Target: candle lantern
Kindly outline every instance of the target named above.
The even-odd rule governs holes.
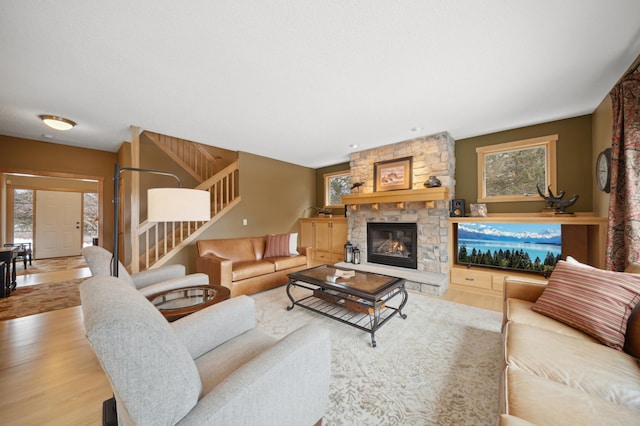
[[[348,240],[347,242],[344,246],[344,261],[350,263],[352,262],[353,256],[353,246]]]
[[[352,263],[355,264],[360,264],[360,252],[359,248],[355,247],[354,249],[353,247],[353,259]]]

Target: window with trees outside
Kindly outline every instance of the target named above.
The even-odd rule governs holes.
[[[98,193],[83,193],[83,224],[84,222],[83,231],[83,247],[88,246],[93,244],[93,239],[98,237]]]
[[[537,188],[538,186],[544,194],[550,186],[554,192],[556,188],[556,142],[559,135],[552,135],[542,137],[476,148],[478,167],[478,202],[541,201]]]
[[[13,243],[24,243],[29,242],[33,243],[33,195],[34,191],[31,189],[19,189],[17,188],[13,190]]]
[[[340,171],[342,172],[329,173],[324,175],[325,187],[325,206],[330,207],[343,207],[342,195],[351,194],[351,177],[349,171]]]

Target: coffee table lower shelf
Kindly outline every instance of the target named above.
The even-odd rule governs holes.
[[[335,297],[335,301],[330,301],[331,297],[319,297],[315,295],[323,290],[308,283],[302,283],[298,281],[292,281],[287,285],[286,292],[293,305],[287,307],[287,311],[293,309],[296,305],[370,333],[373,348],[376,346],[375,332],[389,320],[397,314],[405,320],[407,316],[401,311],[407,300],[407,295],[404,285],[393,290],[382,299],[373,304],[361,303],[354,301],[352,296],[345,294],[329,294]],[[290,291],[290,287],[300,287],[313,291],[308,296],[295,300]],[[388,302],[397,295],[403,296],[399,307],[389,306]]]

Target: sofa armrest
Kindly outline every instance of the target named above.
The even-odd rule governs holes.
[[[233,338],[255,327],[255,303],[253,299],[247,296],[239,296],[216,304],[170,323],[178,338],[185,346],[194,359]]]
[[[307,259],[307,263],[306,263],[308,267],[311,267],[311,263],[313,254],[313,249],[311,246],[307,247],[299,246],[298,245],[297,250],[301,255],[305,255]]]
[[[184,265],[169,265],[154,269],[151,269],[133,274],[130,275],[137,289],[139,289],[155,283],[185,276],[186,272]]]
[[[255,424],[256,419],[268,419],[268,424],[283,424],[310,425],[316,423],[324,414],[328,405],[329,387],[331,372],[331,346],[329,330],[313,324],[308,324],[294,331],[232,373],[209,393],[203,396],[196,406],[181,420],[180,425],[222,424]]]
[[[301,246],[297,246],[296,250],[297,250],[300,255],[308,255],[310,250],[313,248],[311,247]]]
[[[146,297],[153,295],[153,294],[175,289],[192,286],[209,285],[209,278],[206,274],[196,273],[167,280],[138,289],[140,293]]]
[[[527,279],[524,278],[507,276],[505,279],[504,294],[504,300],[511,298],[520,299],[534,303],[542,293],[546,287],[547,281],[545,280]]]
[[[228,259],[209,254],[203,256],[199,256],[196,260],[196,268],[197,272],[203,273],[208,275],[210,284],[215,285],[222,285],[230,288],[232,281],[232,261]]]

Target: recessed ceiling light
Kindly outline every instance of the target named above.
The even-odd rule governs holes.
[[[349,145],[351,149],[356,148],[360,145],[356,144],[351,144]]]
[[[421,127],[414,127],[409,130],[412,132],[418,132],[424,129]]]
[[[72,128],[77,124],[73,121],[62,117],[51,115],[40,115],[39,118],[48,126],[56,130],[64,131]]]
[[[50,134],[42,134],[42,137],[46,139],[54,139],[54,136]]]

